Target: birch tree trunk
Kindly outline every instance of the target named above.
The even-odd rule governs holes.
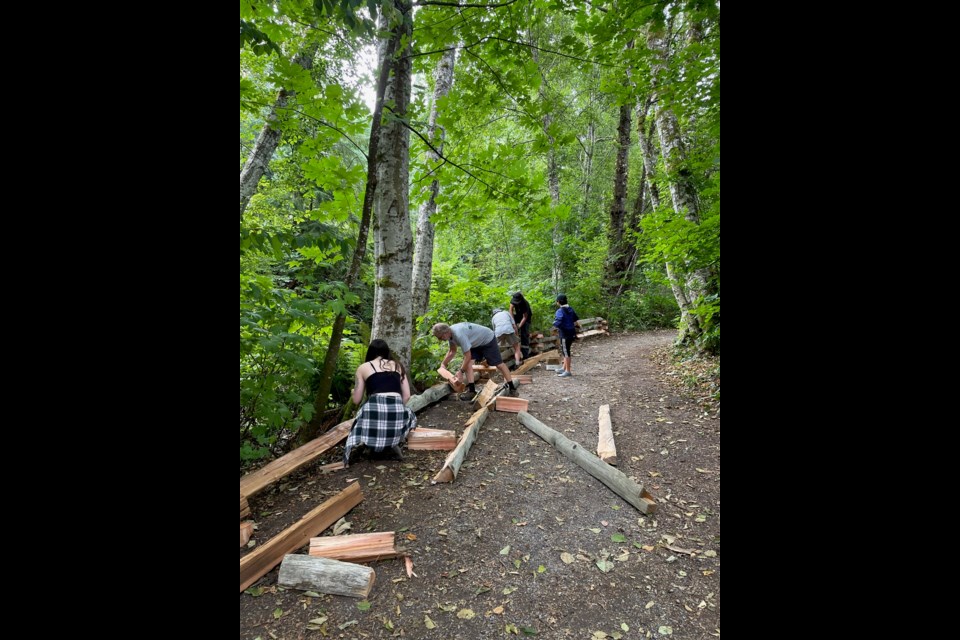
[[[436,199],[440,189],[439,181],[435,176],[429,187],[429,198],[420,208],[417,223],[412,284],[413,294],[413,318],[425,315],[429,304],[435,228],[431,218],[437,211]],[[444,53],[435,71],[435,89],[433,102],[425,135],[439,152],[443,152],[444,131],[441,127],[437,132],[438,102],[447,95],[452,85],[456,54],[456,50],[452,49]],[[438,163],[439,157],[429,148],[426,154],[427,166],[432,168]]]
[[[654,142],[654,138],[656,127],[652,122],[647,129],[647,115],[653,100],[647,100],[637,111],[637,126],[644,162],[644,166],[651,205],[655,210],[661,206],[661,200],[657,180],[657,157]],[[700,333],[699,321],[695,315],[691,313],[692,306],[687,295],[683,281],[677,275],[671,261],[666,259],[665,264],[667,276],[676,301],[681,312],[681,320],[678,337],[678,341],[683,342],[689,335],[696,336]]]
[[[412,346],[412,279],[413,239],[410,226],[408,185],[409,165],[409,131],[405,125],[411,94],[412,69],[411,46],[413,18],[411,0],[394,0],[390,39],[397,45],[398,55],[385,94],[385,104],[389,104],[391,113],[381,130],[380,155],[378,166],[378,186],[376,198],[376,221],[374,227],[379,252],[376,256],[376,290],[371,337],[385,340],[404,365],[409,369]]]
[[[252,150],[240,173],[240,215],[241,221],[245,210],[256,191],[260,180],[265,172],[280,141],[282,133],[276,126],[282,112],[290,100],[296,96],[296,91],[281,89],[263,127],[258,135]],[[294,58],[293,62],[308,71],[312,69],[315,55],[319,46],[318,42],[312,42]]]
[[[664,163],[670,187],[674,210],[690,222],[700,224],[699,204],[697,195],[688,164],[679,124],[672,107],[661,101],[656,111],[656,121]],[[649,46],[659,59],[653,66],[653,74],[662,78],[668,58],[668,45],[666,33],[662,31],[651,31],[648,40]],[[689,274],[687,278],[687,288],[694,301],[706,292],[709,274],[703,268]]]
[[[365,255],[378,180],[377,163],[385,90],[392,66],[395,49],[388,43],[382,50],[374,110],[372,115],[367,157],[368,164],[367,177],[363,200],[361,218],[357,236],[357,241],[350,268],[345,280],[345,288],[351,288],[356,280],[363,262]],[[331,337],[321,370],[318,390],[314,398],[314,414],[312,420],[299,433],[302,444],[316,437],[322,426],[325,411],[335,372],[346,319],[346,313],[337,314],[331,332]]]

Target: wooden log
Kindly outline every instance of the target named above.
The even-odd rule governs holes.
[[[441,400],[445,397],[450,394],[451,390],[447,383],[439,383],[426,390],[421,394],[411,397],[406,404],[409,409],[415,413],[432,404]]]
[[[250,553],[240,559],[240,592],[242,592],[282,561],[284,555],[308,543],[309,539],[316,536],[343,516],[364,499],[358,483],[354,483],[338,494],[309,512],[296,523]]]
[[[240,479],[240,493],[248,498],[252,497],[277,480],[289,474],[314,461],[318,457],[347,437],[355,420],[351,419],[338,425],[319,437],[270,463],[257,471],[247,474]]]
[[[466,385],[445,367],[441,366],[437,371],[447,382],[447,384],[451,386],[454,391],[459,393],[466,389]]]
[[[240,496],[240,520],[250,516],[251,513],[249,505],[246,497],[241,493]]]
[[[374,570],[366,566],[319,557],[289,554],[282,559],[278,581],[279,586],[326,594],[339,595],[360,598],[367,598],[372,590],[376,577]]]
[[[656,504],[643,486],[637,483],[618,470],[611,467],[576,443],[524,412],[518,414],[519,420],[526,428],[535,433],[608,487],[641,512],[648,515],[655,512]]]
[[[533,383],[533,376],[531,375],[521,374],[523,375],[513,375],[512,378],[517,384],[529,384]]]
[[[407,442],[407,448],[410,450],[439,450],[448,451],[454,449],[456,445],[456,433],[452,430],[445,430],[422,428],[418,428],[409,432]]]
[[[474,403],[475,410],[478,410],[482,408],[493,398],[498,386],[495,382],[491,380],[486,383]]]
[[[489,412],[488,408],[484,407],[473,414],[466,424],[465,428],[455,449],[447,457],[441,470],[432,480],[432,484],[453,482],[466,456],[477,437],[479,430],[485,421]]]
[[[405,549],[398,550],[395,546],[395,532],[385,532],[319,537],[310,538],[309,556],[320,557],[347,562],[362,563],[383,559],[395,558],[405,554]]]
[[[248,521],[240,523],[240,548],[244,547],[249,541],[252,535],[253,531],[253,522]]]
[[[319,467],[318,471],[323,474],[329,473],[335,471],[343,470],[346,467],[343,461],[336,462],[326,465]]]
[[[527,411],[529,402],[527,399],[501,396],[496,398],[496,410],[502,412],[512,412],[517,413],[523,411]]]
[[[599,412],[599,430],[597,454],[602,460],[608,464],[615,466],[618,464],[617,454],[611,421],[610,406],[605,404],[600,407]]]

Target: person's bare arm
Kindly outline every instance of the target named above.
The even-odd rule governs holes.
[[[409,400],[411,395],[410,388],[407,376],[403,376],[401,380],[401,395],[403,403],[406,404]]]
[[[365,363],[357,368],[355,376],[355,385],[352,396],[352,400],[355,405],[359,405],[361,403],[365,389],[365,380],[363,377],[361,372]]]

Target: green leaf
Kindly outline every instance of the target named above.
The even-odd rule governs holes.
[[[618,534],[613,534],[611,537],[611,541],[612,541],[616,543],[625,543],[627,540],[625,536],[623,534],[617,533]]]
[[[364,612],[369,611],[372,605],[369,601],[365,600],[357,603],[356,605],[359,611]]]
[[[547,569],[544,565],[540,565],[537,572],[540,574],[546,573]]]
[[[273,611],[273,615],[274,619],[278,619],[282,617],[284,613],[282,609],[278,607]]]
[[[526,635],[538,635],[538,631],[534,628],[530,627],[521,627],[521,631]]]
[[[253,597],[260,597],[264,591],[262,587],[250,587],[243,592]]]
[[[425,615],[424,620],[424,624],[426,628],[431,630],[436,628],[437,625],[435,623],[429,616]]]
[[[500,552],[500,555],[504,555],[504,556],[509,554],[511,550],[511,546],[507,544],[507,546],[503,548]]]

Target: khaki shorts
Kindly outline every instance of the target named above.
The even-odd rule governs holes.
[[[519,339],[517,338],[516,334],[511,332],[512,333],[503,334],[499,337],[498,341],[501,346],[512,346],[519,343]]]

